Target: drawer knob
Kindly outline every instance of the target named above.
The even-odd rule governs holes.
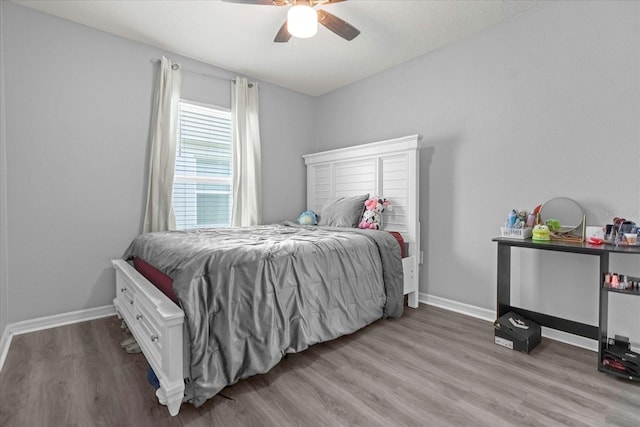
[[[137,314],[136,316],[136,320],[138,320],[142,319],[142,315],[141,314]]]
[[[134,303],[134,302],[135,301],[131,300],[129,301],[132,306]]]
[[[151,335],[151,337],[150,337],[152,342],[154,342],[158,341],[159,338],[158,335]]]
[[[128,289],[124,287],[123,287],[121,289],[120,287],[120,292],[124,292]]]

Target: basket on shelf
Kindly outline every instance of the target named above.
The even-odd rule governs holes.
[[[520,228],[500,227],[501,233],[501,237],[513,238],[520,239],[527,239],[532,237],[532,228],[530,227]]]

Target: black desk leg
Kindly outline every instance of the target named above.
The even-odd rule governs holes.
[[[511,304],[510,297],[510,272],[511,246],[506,244],[498,243],[497,266],[497,317],[500,317],[508,312]]]
[[[604,276],[609,270],[609,254],[606,252],[600,254],[600,276],[598,280],[599,292],[599,324],[598,363],[599,370],[602,366],[602,351],[606,343],[608,332],[608,300],[609,292],[603,288]]]

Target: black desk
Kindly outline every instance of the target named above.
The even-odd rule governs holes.
[[[598,340],[598,370],[628,378],[628,376],[611,371],[602,365],[602,351],[607,342],[608,302],[609,291],[632,295],[640,295],[639,290],[621,290],[606,288],[602,286],[605,273],[609,272],[609,253],[616,253],[640,255],[640,246],[593,245],[585,243],[561,242],[557,241],[543,242],[499,237],[491,240],[498,243],[497,272],[497,318],[511,311],[515,312],[543,326],[593,339]],[[600,285],[599,302],[599,324],[595,326],[569,320],[511,306],[510,297],[511,259],[511,247],[515,247],[592,255],[599,257],[599,277],[596,283]],[[638,381],[638,378],[631,378]]]

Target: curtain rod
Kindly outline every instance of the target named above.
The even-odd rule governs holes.
[[[228,78],[204,73],[188,69],[182,66],[179,67],[184,71],[215,79],[223,80],[228,81],[234,81],[234,79],[228,79]],[[156,58],[150,58],[149,62],[154,63],[160,63],[161,61],[160,59]],[[177,69],[178,65],[178,64],[174,63],[173,66],[173,70]]]

